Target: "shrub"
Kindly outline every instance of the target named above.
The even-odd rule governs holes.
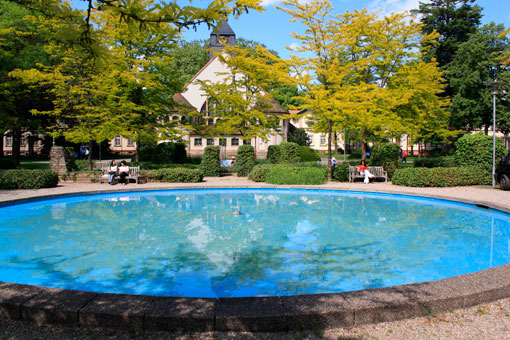
[[[300,154],[299,145],[295,143],[289,142],[283,142],[279,144],[280,150],[280,156],[279,163],[285,164],[289,164],[298,163],[300,159]]]
[[[72,171],[88,171],[89,169],[89,167],[88,160],[76,159],[74,159]]]
[[[307,146],[299,146],[300,162],[309,162],[320,161],[321,159],[319,152]]]
[[[213,177],[219,177],[221,172],[220,157],[220,146],[207,146],[205,149],[201,165],[201,170],[203,171],[203,175]]]
[[[458,168],[408,168],[396,170],[393,176],[392,181],[393,184],[398,185],[416,187],[447,187],[456,186],[479,185],[486,185],[491,183],[491,177],[490,173],[482,172],[477,168],[460,167]]]
[[[183,143],[168,142],[158,143],[157,145],[153,143],[147,144],[142,144],[140,152],[140,160],[143,161],[163,164],[166,163],[176,163],[181,164],[186,162],[187,158],[185,146]]]
[[[371,153],[370,165],[378,166],[382,166],[387,173],[390,180],[398,166],[399,156],[399,152],[400,148],[398,144],[392,143],[378,143],[372,148]]]
[[[266,176],[268,172],[271,167],[270,165],[256,165],[248,175],[248,179],[255,182],[265,182],[266,180]]]
[[[270,145],[268,148],[267,158],[271,163],[276,164],[280,163],[280,149],[279,145]]]
[[[204,176],[202,170],[198,169],[178,168],[167,168],[163,169],[155,170],[155,175],[153,175],[155,179],[162,182],[183,183],[192,183],[201,182]]]
[[[334,181],[344,182],[348,182],[349,180],[349,164],[348,162],[344,162],[339,164],[333,169],[332,177]]]
[[[455,160],[458,166],[475,166],[486,172],[492,172],[492,163],[493,155],[492,146],[493,140],[492,136],[486,136],[482,132],[472,135],[465,135],[456,141]],[[500,139],[497,139],[496,144],[496,155],[498,157],[506,151]]]
[[[58,183],[58,175],[51,170],[0,170],[0,189],[35,189],[56,187]]]
[[[236,163],[235,167],[238,176],[247,176],[252,169],[254,168],[255,164],[255,157],[254,150],[253,146],[249,145],[242,145],[237,149]]]
[[[16,169],[16,163],[10,158],[0,158],[0,169]]]
[[[324,184],[327,180],[327,168],[323,167],[310,167],[290,165],[272,165],[266,173],[266,182],[272,184]]]

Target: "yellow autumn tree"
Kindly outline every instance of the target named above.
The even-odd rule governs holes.
[[[294,64],[301,70],[298,74],[301,82],[307,89],[305,100],[307,108],[314,113],[316,121],[328,123],[328,158],[331,158],[331,135],[333,126],[343,127],[358,131],[363,145],[362,153],[364,158],[369,134],[378,138],[397,137],[411,130],[424,133],[428,128],[416,128],[418,119],[425,124],[434,119],[434,124],[430,125],[435,133],[444,136],[444,117],[448,117],[443,102],[436,97],[441,92],[442,82],[437,66],[434,62],[425,65],[420,61],[423,51],[424,42],[433,42],[435,34],[423,35],[420,24],[404,14],[392,14],[382,18],[365,10],[333,15],[330,1],[314,0],[301,5],[298,0],[285,0],[280,8],[293,17],[292,21],[299,21],[306,26],[305,34],[292,34],[301,43],[296,52],[306,52],[309,56],[299,58],[293,57]],[[410,100],[419,97],[428,102],[426,106],[411,105]],[[426,71],[433,75],[420,78],[413,78],[417,73]],[[429,119],[423,120],[423,116],[433,112]],[[418,91],[416,80],[420,83]]]

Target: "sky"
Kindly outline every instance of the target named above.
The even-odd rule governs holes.
[[[256,41],[264,44],[270,49],[277,51],[280,57],[284,58],[288,58],[293,52],[287,50],[285,46],[290,46],[298,42],[289,35],[293,32],[299,32],[303,30],[303,26],[299,23],[289,23],[290,16],[286,13],[275,8],[280,0],[263,0],[265,11],[261,13],[254,11],[242,15],[236,20],[229,21],[229,24],[238,37]],[[335,9],[335,13],[343,13],[357,9],[360,10],[366,8],[371,11],[383,14],[387,13],[396,12],[395,13],[417,8],[420,0],[331,0],[332,5]],[[510,26],[510,0],[476,0],[475,4],[479,5],[482,9],[482,25],[492,21],[498,24],[504,24],[506,28]],[[184,39],[188,41],[209,38],[211,31],[207,30],[207,27],[203,26],[196,31],[192,30],[184,33]],[[421,0],[421,2],[426,2],[426,0]]]

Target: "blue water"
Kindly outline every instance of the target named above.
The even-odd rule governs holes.
[[[0,281],[100,292],[198,297],[217,297],[287,295],[346,291],[433,280],[473,272],[508,263],[510,259],[510,214],[447,201],[386,194],[314,190],[236,189],[180,190],[74,196],[0,207]],[[233,215],[234,210],[240,210],[242,215]]]

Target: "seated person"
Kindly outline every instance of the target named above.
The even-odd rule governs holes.
[[[122,185],[126,185],[127,182],[125,178],[129,176],[129,165],[128,167],[126,161],[122,160],[124,161],[121,161],[121,164],[118,170],[119,170],[119,176],[120,180],[119,180]]]
[[[331,165],[334,169],[336,167],[337,163],[337,161],[335,157],[332,157],[331,161]]]
[[[117,173],[118,169],[118,167],[115,160],[112,160],[108,168],[108,180],[110,185],[114,184],[113,183],[114,178]]]
[[[369,172],[365,160],[362,160],[358,166],[358,170],[360,173],[360,175],[364,175],[364,182],[365,184],[369,184],[370,180],[370,178],[372,178],[375,176]]]

